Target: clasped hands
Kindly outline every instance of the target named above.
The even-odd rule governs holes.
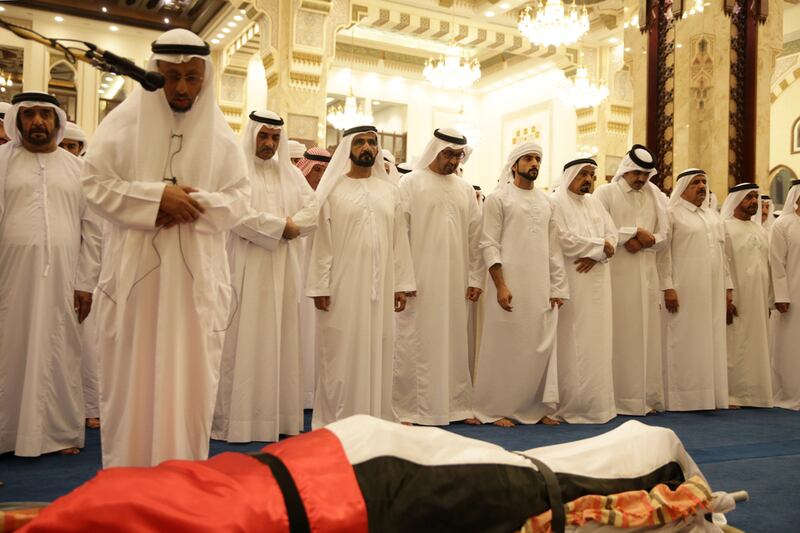
[[[599,262],[588,257],[583,257],[574,261],[578,273],[587,273]],[[615,254],[615,248],[607,239],[604,243],[604,253],[606,257],[610,259]]]
[[[644,249],[651,248],[656,242],[655,236],[648,230],[641,228],[637,228],[636,234],[623,245],[628,253],[634,254]]]

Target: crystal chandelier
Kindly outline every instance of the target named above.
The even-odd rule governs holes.
[[[573,2],[568,14],[566,8],[561,0],[546,0],[546,4],[539,0],[538,7],[535,12],[528,6],[521,12],[518,27],[519,31],[533,44],[543,46],[553,46],[568,45],[575,42],[590,29],[589,18],[585,6],[580,11]]]
[[[0,92],[6,92],[7,88],[13,87],[13,81],[11,75],[0,71]]]
[[[470,88],[481,76],[480,64],[476,58],[470,61],[463,56],[463,50],[452,40],[447,47],[446,55],[435,59],[427,59],[423,72],[426,80],[436,87],[453,90]]]
[[[606,85],[589,80],[587,67],[579,66],[573,81],[567,84],[563,91],[560,91],[557,96],[561,101],[577,109],[595,107],[601,103],[609,95],[609,91]]]
[[[358,105],[356,97],[352,93],[352,88],[345,100],[344,106],[340,104],[330,107],[327,116],[327,121],[335,128],[339,130],[344,130],[356,126],[373,124],[374,120],[369,104],[365,108]]]

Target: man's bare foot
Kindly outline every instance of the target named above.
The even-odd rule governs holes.
[[[645,414],[645,416],[650,415],[658,414],[656,413],[659,412],[655,409],[649,409]]]
[[[729,405],[729,409],[736,410],[741,409],[741,406],[731,404],[733,405]]]
[[[463,420],[463,423],[469,425],[481,425],[482,423],[476,418],[472,417]]]
[[[79,449],[75,447],[71,447],[69,448],[63,449],[56,452],[57,454],[62,455],[76,455],[80,453]]]
[[[544,416],[539,422],[541,424],[551,426],[560,425],[560,421],[559,421],[548,416]]]
[[[406,421],[402,421],[401,424],[405,426],[412,426],[415,425],[411,422]]]
[[[515,427],[516,425],[513,421],[505,417],[500,419],[493,422],[493,425],[500,427],[504,427],[508,428]]]
[[[86,418],[85,423],[86,427],[92,429],[99,429],[100,427],[100,419],[98,418]]]

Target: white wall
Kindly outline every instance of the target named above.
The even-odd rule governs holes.
[[[383,100],[378,100],[382,104],[377,106],[373,104],[372,109],[375,125],[379,131],[395,133],[402,133],[407,131],[406,126],[407,111],[405,105],[384,105]]]
[[[800,79],[796,79],[793,83],[786,88],[772,104],[770,110],[770,171],[780,165],[788,166],[800,177],[800,153],[791,154],[791,129],[794,122],[800,118]]]

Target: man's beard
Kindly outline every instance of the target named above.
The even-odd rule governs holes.
[[[527,172],[521,173],[519,173],[521,177],[529,181],[535,181],[538,176],[538,169],[534,168],[530,168]]]
[[[32,145],[41,146],[49,144],[52,140],[54,136],[54,132],[49,132],[45,130],[39,130],[35,131],[29,131],[26,136],[26,140]],[[44,133],[46,137],[42,138],[34,138],[34,133]]]
[[[358,166],[363,167],[372,167],[375,161],[375,157],[369,152],[364,152],[356,158],[351,152],[350,158],[353,163]]]

